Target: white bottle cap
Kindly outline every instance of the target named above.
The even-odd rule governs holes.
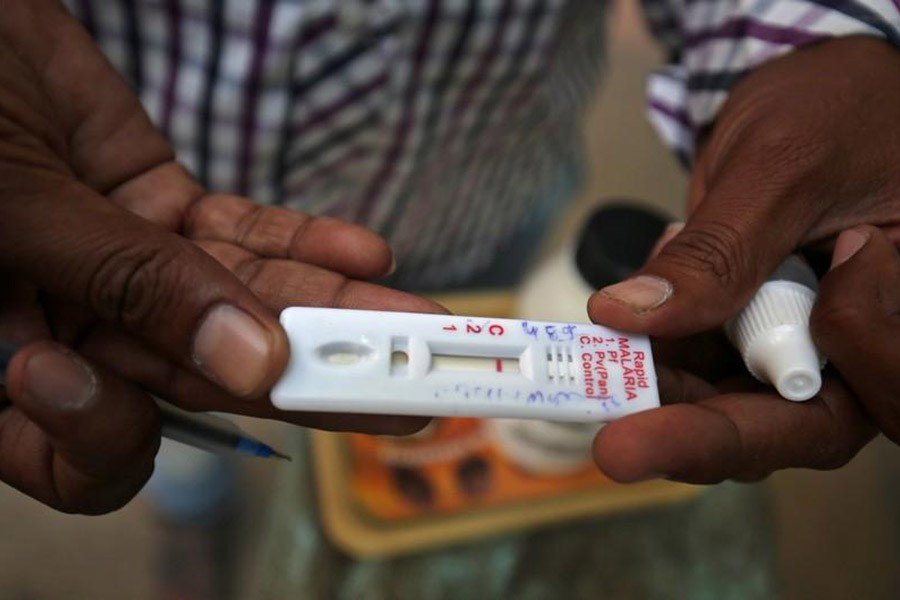
[[[804,401],[816,395],[821,387],[821,369],[825,362],[814,346],[809,330],[809,318],[817,293],[810,288],[808,280],[786,280],[780,279],[769,281],[763,285],[745,309],[726,326],[726,332],[741,355],[749,372],[760,381],[775,386],[780,395],[789,400]]]

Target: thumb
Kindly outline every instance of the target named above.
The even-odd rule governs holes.
[[[4,194],[5,200],[0,206],[0,271],[8,269],[21,273],[41,289],[91,309],[99,318],[122,325],[171,358],[202,373],[237,397],[256,397],[268,391],[287,362],[287,340],[274,315],[227,270],[193,244],[110,203],[85,186],[70,179],[45,175],[23,178],[19,172],[19,185]]]
[[[588,311],[592,320],[616,328],[661,336],[682,336],[708,330],[721,325],[745,306],[757,289],[795,247],[802,236],[804,224],[797,218],[782,226],[781,216],[773,218],[764,208],[734,201],[720,203],[712,196],[706,199],[690,217],[681,231],[665,244],[662,248],[638,273],[626,280],[596,292],[589,301]]]

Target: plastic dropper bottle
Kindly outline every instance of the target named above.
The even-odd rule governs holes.
[[[761,287],[746,307],[726,325],[726,334],[739,352],[749,372],[761,382],[773,385],[781,396],[791,401],[805,401],[815,396],[821,388],[821,370],[826,361],[814,346],[809,329],[809,318],[817,295],[818,283],[814,272],[804,260],[796,256],[789,256]]]

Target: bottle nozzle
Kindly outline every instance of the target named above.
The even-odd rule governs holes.
[[[814,275],[807,265],[794,256],[775,273],[779,278],[766,282],[747,306],[726,327],[729,338],[741,354],[748,371],[760,381],[775,386],[780,395],[791,401],[803,401],[814,397],[821,387],[821,368],[825,364],[814,345],[809,332],[809,318],[816,296]],[[791,273],[791,278],[783,278],[785,273]]]
[[[779,381],[777,381],[775,385],[780,394],[788,400],[797,401],[804,401],[813,398],[821,387],[821,376],[818,371],[814,372],[804,371],[796,371],[785,376]]]
[[[794,401],[804,401],[813,398],[821,387],[820,360],[809,334],[808,327],[801,324],[782,324],[759,332],[742,350],[743,357],[749,371],[760,381],[773,385],[782,397]]]

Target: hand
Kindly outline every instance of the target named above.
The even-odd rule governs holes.
[[[689,218],[685,226],[635,278],[594,294],[588,308],[593,320],[618,328],[669,338],[690,336],[717,328],[740,309],[785,256],[803,247],[828,248],[840,231],[861,223],[877,224],[892,241],[900,240],[900,172],[893,158],[900,149],[900,138],[894,125],[900,118],[900,52],[878,40],[840,39],[804,49],[765,65],[738,84],[704,143],[691,182]],[[694,364],[692,374],[676,373],[674,384],[662,384],[679,399],[697,402],[670,406],[611,425],[603,430],[594,449],[602,469],[622,479],[667,475],[689,481],[716,481],[732,477],[755,477],[786,466],[834,467],[848,460],[873,434],[844,384],[829,376],[819,398],[805,404],[790,403],[764,391],[765,401],[731,377],[739,371]]]
[[[0,46],[0,340],[24,345],[9,366],[5,394],[0,394],[0,479],[60,510],[95,513],[118,507],[137,491],[150,472],[159,436],[158,414],[148,392],[189,408],[270,416],[314,426],[394,432],[416,430],[425,420],[279,413],[265,398],[287,361],[287,341],[273,311],[289,303],[411,310],[441,310],[431,302],[346,277],[377,277],[389,270],[391,253],[381,238],[359,227],[258,206],[237,197],[208,195],[173,161],[171,150],[149,121],[137,101],[92,44],[85,32],[55,1],[3,2]],[[33,31],[52,31],[54,36],[34,36]]]
[[[777,470],[794,467],[833,469],[844,465],[873,438],[877,431],[847,385],[829,369],[824,373],[822,390],[815,398],[805,402],[793,402],[783,399],[771,388],[761,385],[746,374],[734,374],[709,382],[710,376],[701,377],[692,372],[657,364],[658,383],[664,407],[628,416],[604,426],[594,441],[593,456],[600,470],[614,480],[625,483],[657,478],[700,484],[716,483],[729,479],[757,481]],[[703,346],[710,340],[694,339],[679,344],[680,352],[704,351]]]
[[[790,402],[752,378],[721,330],[717,329],[686,338],[654,340],[654,356],[663,408],[631,416],[608,425],[595,440],[594,455],[599,468],[617,481],[628,482],[661,477],[692,483],[714,483],[727,479],[755,482],[776,470],[792,467],[831,469],[844,465],[874,436],[877,431],[851,391],[830,367],[825,371],[822,389],[815,399],[801,403]],[[821,311],[820,306],[833,306],[836,298],[850,297],[824,292],[813,314],[813,324],[846,313],[840,309]],[[839,239],[835,247],[835,261],[854,248]],[[662,236],[654,255],[678,232],[674,226]]]
[[[880,229],[869,227],[857,227],[841,234],[835,245],[832,269],[822,280],[819,297],[811,318],[812,334],[817,345],[859,399],[880,430],[895,443],[900,444],[900,319],[900,258],[895,247]]]

